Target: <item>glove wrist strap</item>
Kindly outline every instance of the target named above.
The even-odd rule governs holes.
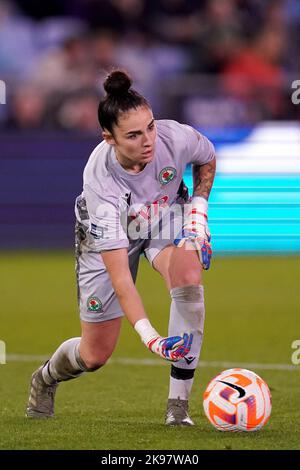
[[[197,232],[199,226],[203,226],[203,227],[207,226],[207,216],[208,204],[207,200],[201,197],[197,196],[192,199],[190,204],[184,209],[187,210],[185,217],[184,229],[194,232]]]
[[[142,318],[144,319],[139,320],[135,323],[134,328],[140,336],[143,343],[147,346],[150,341],[158,337],[159,337],[159,335],[155,329],[152,326],[150,322],[147,318]]]
[[[207,217],[208,209],[208,201],[204,198],[200,196],[194,196],[191,201],[192,209],[196,209],[199,212],[203,214]]]

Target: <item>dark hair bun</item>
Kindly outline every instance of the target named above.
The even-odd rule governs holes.
[[[114,95],[116,96],[121,95],[127,93],[130,88],[132,84],[132,80],[126,72],[120,70],[116,70],[112,72],[111,72],[106,79],[103,86],[105,90],[108,95]]]

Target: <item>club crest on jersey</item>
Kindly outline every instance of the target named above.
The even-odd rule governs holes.
[[[174,167],[166,167],[162,169],[159,175],[159,180],[161,184],[165,185],[172,181],[177,175],[177,171],[176,170]]]
[[[88,298],[87,303],[88,311],[93,312],[101,312],[102,310],[102,303],[99,298],[95,296],[92,296]]]

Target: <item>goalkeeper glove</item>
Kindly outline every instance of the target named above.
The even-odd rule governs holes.
[[[184,333],[183,337],[179,336],[161,337],[151,325],[148,319],[145,318],[140,320],[135,324],[134,328],[140,335],[143,342],[149,350],[163,358],[170,361],[177,362],[188,354],[189,354],[193,339],[193,335],[191,334]]]
[[[193,339],[193,335],[191,334],[184,333],[183,337],[179,336],[174,336],[163,338],[160,336],[149,341],[146,345],[151,351],[157,354],[163,358],[170,361],[177,362],[188,354],[190,350]]]

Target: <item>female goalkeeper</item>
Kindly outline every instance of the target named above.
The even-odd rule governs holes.
[[[166,425],[194,425],[188,414],[188,401],[201,349],[204,319],[204,297],[202,281],[202,269],[209,269],[211,254],[210,238],[207,222],[208,199],[215,175],[215,154],[213,146],[208,139],[190,127],[171,120],[155,120],[150,106],[146,99],[131,87],[132,81],[125,72],[116,69],[104,81],[106,96],[100,101],[98,116],[104,139],[92,152],[83,173],[83,191],[76,201],[76,241],[78,297],[82,331],[81,337],[69,339],[59,346],[50,359],[32,375],[30,395],[26,413],[29,418],[45,418],[54,416],[54,395],[59,382],[69,380],[102,367],[114,351],[121,327],[121,317],[125,315],[148,349],[166,359],[172,361],[166,419]],[[160,336],[150,323],[135,285],[140,254],[145,255],[151,266],[163,276],[170,293],[171,301],[168,338]],[[192,199],[188,197],[182,178],[186,165],[193,164],[194,186]]]

